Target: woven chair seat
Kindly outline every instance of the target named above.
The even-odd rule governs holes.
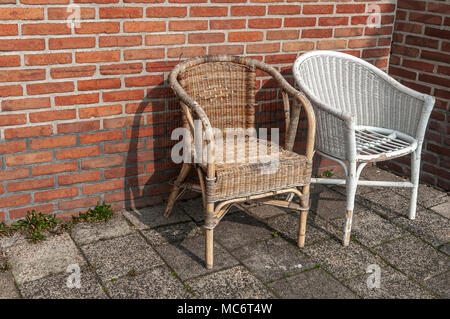
[[[215,165],[216,169],[216,177],[215,181],[209,184],[208,193],[211,196],[208,202],[214,202],[239,197],[247,196],[270,191],[305,185],[310,183],[312,168],[312,162],[308,161],[305,156],[286,150],[276,144],[255,138],[246,138],[244,143],[239,144],[241,148],[240,151],[236,143],[228,147],[225,141],[223,144],[222,156],[216,157]],[[200,163],[200,167],[206,172],[207,167],[207,163]]]

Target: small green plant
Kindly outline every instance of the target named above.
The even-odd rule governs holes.
[[[114,282],[118,280],[118,278],[117,277],[113,277],[112,279],[111,277],[111,282]]]
[[[278,232],[274,231],[273,233],[272,231],[272,237],[274,238],[278,238],[279,237]]]
[[[9,236],[11,231],[10,227],[3,222],[1,222],[0,225],[0,237],[3,236]]]
[[[78,216],[72,216],[73,221],[74,223],[83,222],[96,222],[105,221],[109,219],[113,216],[114,212],[110,205],[107,205],[103,200],[103,204],[97,203],[97,204],[93,209],[89,208],[86,212],[82,213],[80,212]]]
[[[289,278],[292,276],[290,274],[286,274],[285,273],[284,278]]]
[[[30,234],[26,237],[30,242],[36,243],[45,240],[45,236],[39,231],[32,231],[28,233]]]
[[[11,267],[8,262],[5,262],[4,264],[0,266],[0,272],[2,272],[2,273],[7,271],[11,269]]]
[[[187,285],[184,285],[184,289],[187,291],[190,291],[191,289],[191,287]]]
[[[325,177],[329,177],[328,178],[333,176],[333,172],[329,170],[325,170],[323,173],[324,178]]]
[[[135,277],[137,275],[137,271],[134,269],[130,270],[127,274],[128,276]]]
[[[33,210],[32,212],[27,211],[27,215],[25,218],[14,223],[10,227],[10,229],[13,230],[25,231],[27,234],[27,239],[31,242],[37,242],[45,240],[45,236],[43,234],[44,231],[49,231],[53,229],[58,225],[59,221],[55,217],[55,215],[45,215],[41,213],[37,213]]]
[[[175,276],[177,276],[178,275],[176,271],[172,271],[172,275]]]

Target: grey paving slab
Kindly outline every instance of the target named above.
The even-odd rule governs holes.
[[[94,271],[82,271],[80,274],[80,288],[70,286],[68,287],[67,282],[68,278],[72,273],[64,273],[53,275],[23,284],[24,285],[19,286],[21,292],[24,298],[37,299],[103,299],[107,297],[98,281],[97,280]]]
[[[15,232],[10,236],[6,236],[0,237],[0,251],[3,250],[3,251],[13,246],[27,243],[27,239],[21,233],[17,232]]]
[[[447,202],[448,202],[448,197],[447,193],[436,189],[430,186],[423,184],[419,184],[418,195],[418,203],[423,206],[428,208],[434,206]],[[410,197],[410,189],[404,188],[396,188],[394,191],[404,196],[409,199]]]
[[[431,299],[435,297],[426,290],[403,274],[390,267],[380,268],[380,287],[373,287],[373,279],[374,274],[370,273],[353,278],[345,282],[346,285],[360,296],[367,299]],[[369,279],[370,286],[368,283]]]
[[[296,243],[298,240],[298,235],[299,219],[298,214],[285,214],[268,220],[268,225],[287,238],[291,241]],[[330,238],[330,234],[320,228],[313,226],[314,222],[308,224],[306,228],[306,232],[305,245],[309,245],[320,240],[322,240]],[[308,219],[314,218],[314,214],[308,213]]]
[[[164,226],[142,231],[143,235],[146,237],[150,244],[156,246],[174,242],[181,241],[188,238],[192,238],[203,234],[204,230],[193,222],[184,223]]]
[[[47,276],[65,271],[70,264],[78,264],[81,268],[86,262],[73,241],[67,233],[60,234],[62,235],[49,236],[44,242],[34,243],[25,242],[21,244],[14,245],[4,250],[11,266],[11,270],[16,281],[19,285],[30,281],[39,279]]]
[[[352,226],[351,235],[364,245],[370,247],[380,244],[385,241],[403,236],[406,232],[392,223],[373,212],[367,209],[364,209],[355,211],[352,221]],[[345,226],[345,218],[340,218],[332,221],[340,231],[339,239],[342,239],[343,234],[343,230]]]
[[[384,190],[366,194],[359,200],[363,200],[365,205],[373,211],[389,219],[400,217],[407,217],[409,212],[409,199],[406,198],[392,191],[388,190]]]
[[[345,216],[346,212],[346,197],[334,191],[330,190],[326,190],[326,191],[319,193],[311,195],[310,202],[310,206],[311,210],[310,214],[315,214],[321,218],[328,220]],[[359,206],[356,202],[355,208],[359,208]]]
[[[192,296],[184,289],[184,285],[173,275],[167,266],[158,266],[143,273],[132,276],[127,275],[116,280],[107,282],[106,287],[108,292],[112,298],[123,299],[172,299],[189,298]]]
[[[400,270],[405,273],[420,281],[426,280],[434,276],[444,272],[450,267],[450,259],[442,253],[434,249],[417,238],[411,235],[383,244],[374,248],[375,251],[383,258]]]
[[[354,299],[358,298],[356,295],[338,281],[328,274],[322,269],[313,269],[288,278],[285,278],[275,282],[269,283],[269,287],[275,290],[282,298],[293,299]]]
[[[317,264],[301,252],[299,248],[291,244],[280,238],[276,238],[270,240],[257,243],[257,244],[246,246],[233,252],[233,255],[239,260],[253,273],[260,278],[266,283],[272,280],[280,279],[285,275],[293,274],[302,270],[314,267]]]
[[[231,298],[244,299],[258,299],[273,298],[273,296],[263,284],[246,269],[240,265],[232,268],[206,275],[186,282],[186,283],[192,290],[193,294],[200,298],[205,298],[209,299],[216,298],[222,298],[227,299]]]
[[[450,272],[446,272],[444,273],[436,276],[426,280],[424,283],[424,285],[437,294],[442,298],[450,299]]]
[[[15,285],[13,276],[12,275],[11,271],[0,271],[0,299],[15,299],[20,298],[19,292],[18,291]],[[1,257],[0,260],[0,267],[3,266],[6,261],[6,260],[3,261]]]
[[[77,224],[73,227],[71,231],[71,235],[75,242],[80,245],[84,245],[104,239],[106,239],[124,236],[129,234],[133,231],[123,216],[121,212],[114,215],[110,220],[106,221],[91,223],[81,223]]]
[[[216,240],[229,249],[235,249],[260,240],[268,239],[272,237],[272,233],[265,223],[263,223],[243,212],[239,212],[225,216],[214,230],[214,235]]]
[[[369,264],[377,264],[381,267],[386,264],[379,258],[371,253],[360,245],[352,241],[351,241],[349,246],[343,247],[340,241],[332,239],[330,240],[324,241],[308,246],[304,247],[303,252],[312,258],[316,262],[332,273],[334,276],[340,280],[351,278],[360,274],[364,274]]]
[[[201,198],[196,198],[198,199],[193,199],[185,201],[181,201],[177,202],[177,205],[183,209],[183,211],[195,221],[200,222],[204,221],[204,214],[202,200]]]
[[[155,247],[167,263],[178,275],[183,280],[185,280],[235,265],[240,263],[215,241],[214,246],[214,266],[212,270],[205,269],[205,237],[201,236],[190,239],[186,239],[181,242],[158,246]]]
[[[283,210],[277,207],[266,205],[259,205],[257,206],[251,207],[247,209],[250,215],[257,219],[262,220],[266,220],[273,217],[286,214],[287,213]]]
[[[190,217],[185,214],[181,208],[176,204],[169,218],[165,218],[163,215],[165,208],[166,207],[162,205],[157,206],[149,207],[133,211],[124,211],[123,214],[135,227],[141,230],[155,227],[165,225],[188,221],[190,220]]]
[[[449,196],[446,196],[446,200],[444,203],[431,207],[431,210],[449,219],[450,219],[450,203]]]
[[[418,211],[415,219],[411,220],[405,217],[400,217],[393,220],[393,222],[397,224],[427,241],[431,243],[432,245],[437,246],[441,245],[450,241],[450,220],[440,215],[423,209],[423,210]]]
[[[133,270],[139,272],[164,263],[151,246],[138,234],[132,234],[127,236],[111,239],[101,241],[83,246],[81,248],[88,259],[91,265],[94,265],[98,274],[105,282],[113,278],[122,276]]]

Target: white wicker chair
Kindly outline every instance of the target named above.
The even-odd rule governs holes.
[[[345,168],[346,180],[319,178],[312,179],[313,183],[346,185],[347,201],[346,205],[347,212],[343,243],[344,247],[349,244],[355,196],[357,185],[375,186],[412,187],[409,211],[409,219],[415,219],[420,166],[421,149],[428,120],[434,104],[434,97],[417,92],[404,86],[368,62],[347,54],[330,51],[314,51],[298,57],[293,67],[296,83],[312,102],[317,119],[316,150],[320,155],[335,160]],[[361,171],[368,163],[382,161],[406,155],[411,153],[411,182],[358,181]]]

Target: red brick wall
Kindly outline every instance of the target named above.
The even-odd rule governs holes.
[[[450,2],[445,0],[437,1],[421,1],[399,0],[392,46],[392,55],[390,61],[389,74],[404,84],[421,92],[435,96],[437,101],[430,119],[423,148],[421,181],[449,190],[450,186],[450,127],[449,123],[450,93]],[[400,173],[409,175],[409,158],[405,157],[395,161],[382,163],[386,166]]]
[[[382,68],[387,68],[395,10],[395,0],[348,1],[232,0],[0,0],[0,165],[0,220],[10,221],[24,216],[27,210],[35,209],[44,213],[71,214],[104,200],[118,208],[130,205],[143,206],[161,201],[169,189],[165,181],[177,174],[178,167],[170,161],[170,133],[179,123],[179,107],[165,81],[168,73],[180,60],[193,56],[222,53],[252,56],[274,65],[290,78],[290,68],[298,53],[316,49],[341,50],[364,58]],[[267,116],[280,101],[268,82],[261,81],[258,96],[261,106],[260,122],[269,121],[274,116]],[[81,6],[81,28],[73,29],[66,26],[68,2]],[[369,4],[380,4],[382,28],[366,28]]]

